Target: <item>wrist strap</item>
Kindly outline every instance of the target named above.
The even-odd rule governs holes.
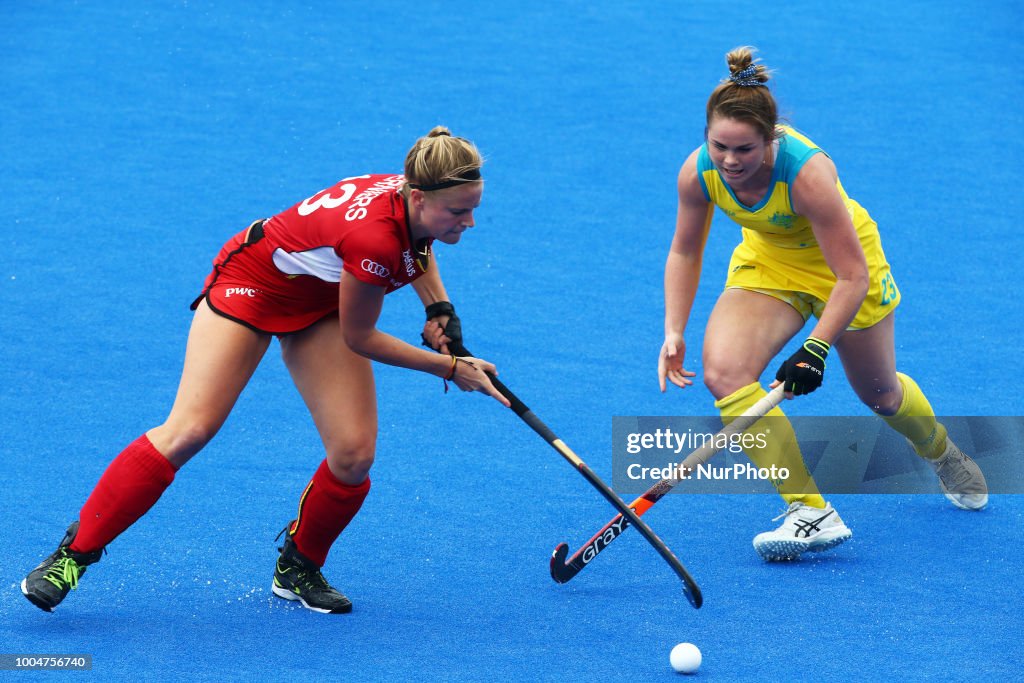
[[[426,318],[429,320],[437,316],[446,315],[450,317],[456,313],[454,307],[449,301],[439,301],[434,303],[430,304],[425,307]]]
[[[814,337],[808,337],[803,344],[803,348],[809,353],[820,359],[823,364],[831,348],[828,342]]]

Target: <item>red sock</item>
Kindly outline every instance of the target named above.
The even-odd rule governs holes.
[[[104,547],[136,521],[151,508],[174,479],[176,469],[153,445],[144,433],[123,451],[111,462],[82,508],[80,514],[80,527],[70,549],[76,552],[92,552]]]
[[[290,532],[299,551],[318,565],[322,567],[333,543],[358,512],[370,489],[369,477],[360,485],[352,486],[339,481],[330,471],[325,459],[317,470],[302,496],[299,507],[299,515]]]

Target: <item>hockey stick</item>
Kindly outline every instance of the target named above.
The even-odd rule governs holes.
[[[506,386],[492,374],[488,373],[488,377],[497,390],[510,401],[512,410],[530,427],[580,472],[589,483],[620,513],[617,519],[625,518],[630,525],[634,526],[672,568],[682,581],[685,595],[694,608],[700,608],[703,601],[699,587],[683,565],[665,544],[633,510],[626,506],[623,500],[616,494],[544,423]],[[449,343],[449,350],[458,356],[473,356],[462,344]]]
[[[634,522],[629,516],[620,514],[608,523],[566,561],[569,546],[564,543],[558,545],[553,552],[550,564],[550,573],[556,583],[566,583],[574,577],[590,562]],[[735,419],[701,447],[693,452],[682,461],[677,472],[689,473],[706,462],[722,448],[714,444],[726,443],[731,436],[744,431],[779,404],[784,395],[781,384]],[[637,517],[643,514],[683,479],[677,478],[666,478],[656,484],[629,505]]]

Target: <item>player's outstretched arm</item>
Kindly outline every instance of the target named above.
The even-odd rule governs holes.
[[[683,369],[685,350],[684,334],[698,286],[702,265],[702,258],[714,208],[705,198],[697,177],[696,161],[699,151],[694,151],[682,166],[677,179],[678,201],[676,228],[665,266],[664,286],[665,298],[664,342],[659,354],[658,369],[660,391],[666,391],[666,379],[681,388],[691,385],[695,373]]]

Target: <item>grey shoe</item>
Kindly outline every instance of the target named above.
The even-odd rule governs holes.
[[[977,463],[965,454],[947,437],[944,451],[938,459],[928,461],[938,476],[941,489],[947,498],[957,507],[966,510],[979,510],[985,507],[988,501],[987,483]]]

